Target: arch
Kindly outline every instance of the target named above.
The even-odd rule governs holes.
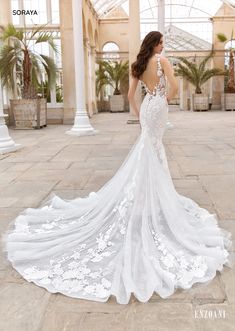
[[[104,59],[119,59],[120,57],[120,49],[118,45],[114,42],[113,41],[109,41],[105,43],[102,48],[103,56]]]
[[[102,50],[104,52],[119,52],[120,50],[119,46],[117,45],[118,44],[112,41],[109,41],[107,42],[103,45]]]
[[[231,39],[227,41],[226,42],[224,46],[225,50],[229,50],[231,48],[235,48],[235,39]]]

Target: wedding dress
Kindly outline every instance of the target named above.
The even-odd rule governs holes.
[[[196,202],[177,193],[174,187],[169,170],[162,139],[166,126],[168,111],[168,105],[166,99],[166,83],[164,73],[161,67],[160,56],[156,54],[156,68],[159,82],[151,92],[145,84],[146,94],[140,108],[141,133],[122,164],[113,177],[96,192],[91,192],[87,197],[70,200],[64,200],[55,195],[37,209],[27,208],[15,219],[3,238],[8,259],[16,270],[29,282],[33,282],[53,293],[58,292],[71,297],[104,302],[113,294],[119,304],[128,304],[132,292],[140,302],[147,302],[155,291],[161,298],[166,298],[174,293],[177,288],[188,289],[195,283],[208,282],[214,278],[217,270],[222,271],[224,265],[231,266],[230,256],[227,249],[231,246],[231,234],[218,226],[217,217],[199,206]]]

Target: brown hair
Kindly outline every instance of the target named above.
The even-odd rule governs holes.
[[[150,31],[145,37],[140,47],[140,50],[137,56],[137,60],[131,65],[131,73],[132,77],[134,77],[139,78],[141,75],[145,70],[146,69],[149,58],[153,55],[153,51],[154,47],[158,45],[162,36],[164,36],[158,31]]]

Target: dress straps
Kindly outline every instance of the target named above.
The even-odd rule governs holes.
[[[163,74],[162,65],[161,67],[160,58],[162,56],[156,53],[155,56],[156,54],[157,64],[157,75],[160,76]]]

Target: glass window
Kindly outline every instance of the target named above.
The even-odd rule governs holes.
[[[19,1],[17,0],[13,0],[11,1],[12,17],[12,23],[16,25],[19,25],[20,23],[20,15],[17,14],[17,12],[19,9]]]
[[[60,20],[59,13],[59,0],[51,0],[51,12],[52,20],[52,24],[59,24]]]
[[[117,44],[112,42],[110,42],[106,43],[103,47],[103,49],[102,49],[104,53],[103,54],[103,58],[110,59],[118,59],[120,57],[119,52],[119,48]]]
[[[233,48],[234,50],[235,48],[235,41],[234,39],[232,40],[228,40],[230,41],[226,42],[225,47],[226,52],[225,53],[225,66],[228,70],[229,66],[229,60],[230,54],[229,49]]]
[[[211,49],[212,37],[212,23],[210,19],[219,9],[224,2],[235,6],[235,0],[212,0],[208,1],[204,0],[165,0],[165,27],[173,26],[175,34],[171,38],[166,36],[166,50],[188,50],[201,49],[206,50]],[[141,40],[150,31],[158,29],[158,0],[139,0],[140,8]],[[121,0],[106,1],[104,0],[91,0],[95,9],[100,17],[105,17],[105,15],[121,5],[124,11],[129,15],[129,1]],[[184,32],[182,36],[181,30]]]
[[[23,5],[25,10],[30,10],[35,11],[37,12],[37,16],[36,14],[30,15],[25,15],[25,20],[26,24],[40,24],[47,23],[48,19],[47,14],[46,0],[24,0]]]
[[[12,9],[19,10],[36,10],[38,15],[13,15],[12,18],[13,24],[22,26],[25,24],[30,26],[34,24],[42,24],[46,23],[58,25],[59,21],[59,0],[11,0]],[[57,26],[53,32],[54,43],[58,46],[58,54],[56,55],[47,43],[35,44],[35,40],[31,41],[29,45],[31,49],[32,49],[39,54],[43,54],[54,58],[58,69],[58,72],[56,82],[56,86],[49,92],[51,93],[46,95],[46,82],[42,85],[41,90],[42,94],[47,97],[47,102],[49,103],[49,107],[56,107],[58,102],[59,103],[63,102],[63,93],[62,74],[61,51],[61,44],[59,28],[58,30]],[[46,74],[42,66],[42,74],[44,79],[46,78]],[[47,28],[45,26],[45,31]]]
[[[60,21],[59,16],[59,0],[11,0],[12,14],[12,20],[13,24],[20,25],[29,24],[29,25],[36,24],[43,24],[47,23],[52,24],[59,24]],[[13,14],[13,10],[18,10],[32,11],[31,14],[27,13],[24,15],[17,15]]]

